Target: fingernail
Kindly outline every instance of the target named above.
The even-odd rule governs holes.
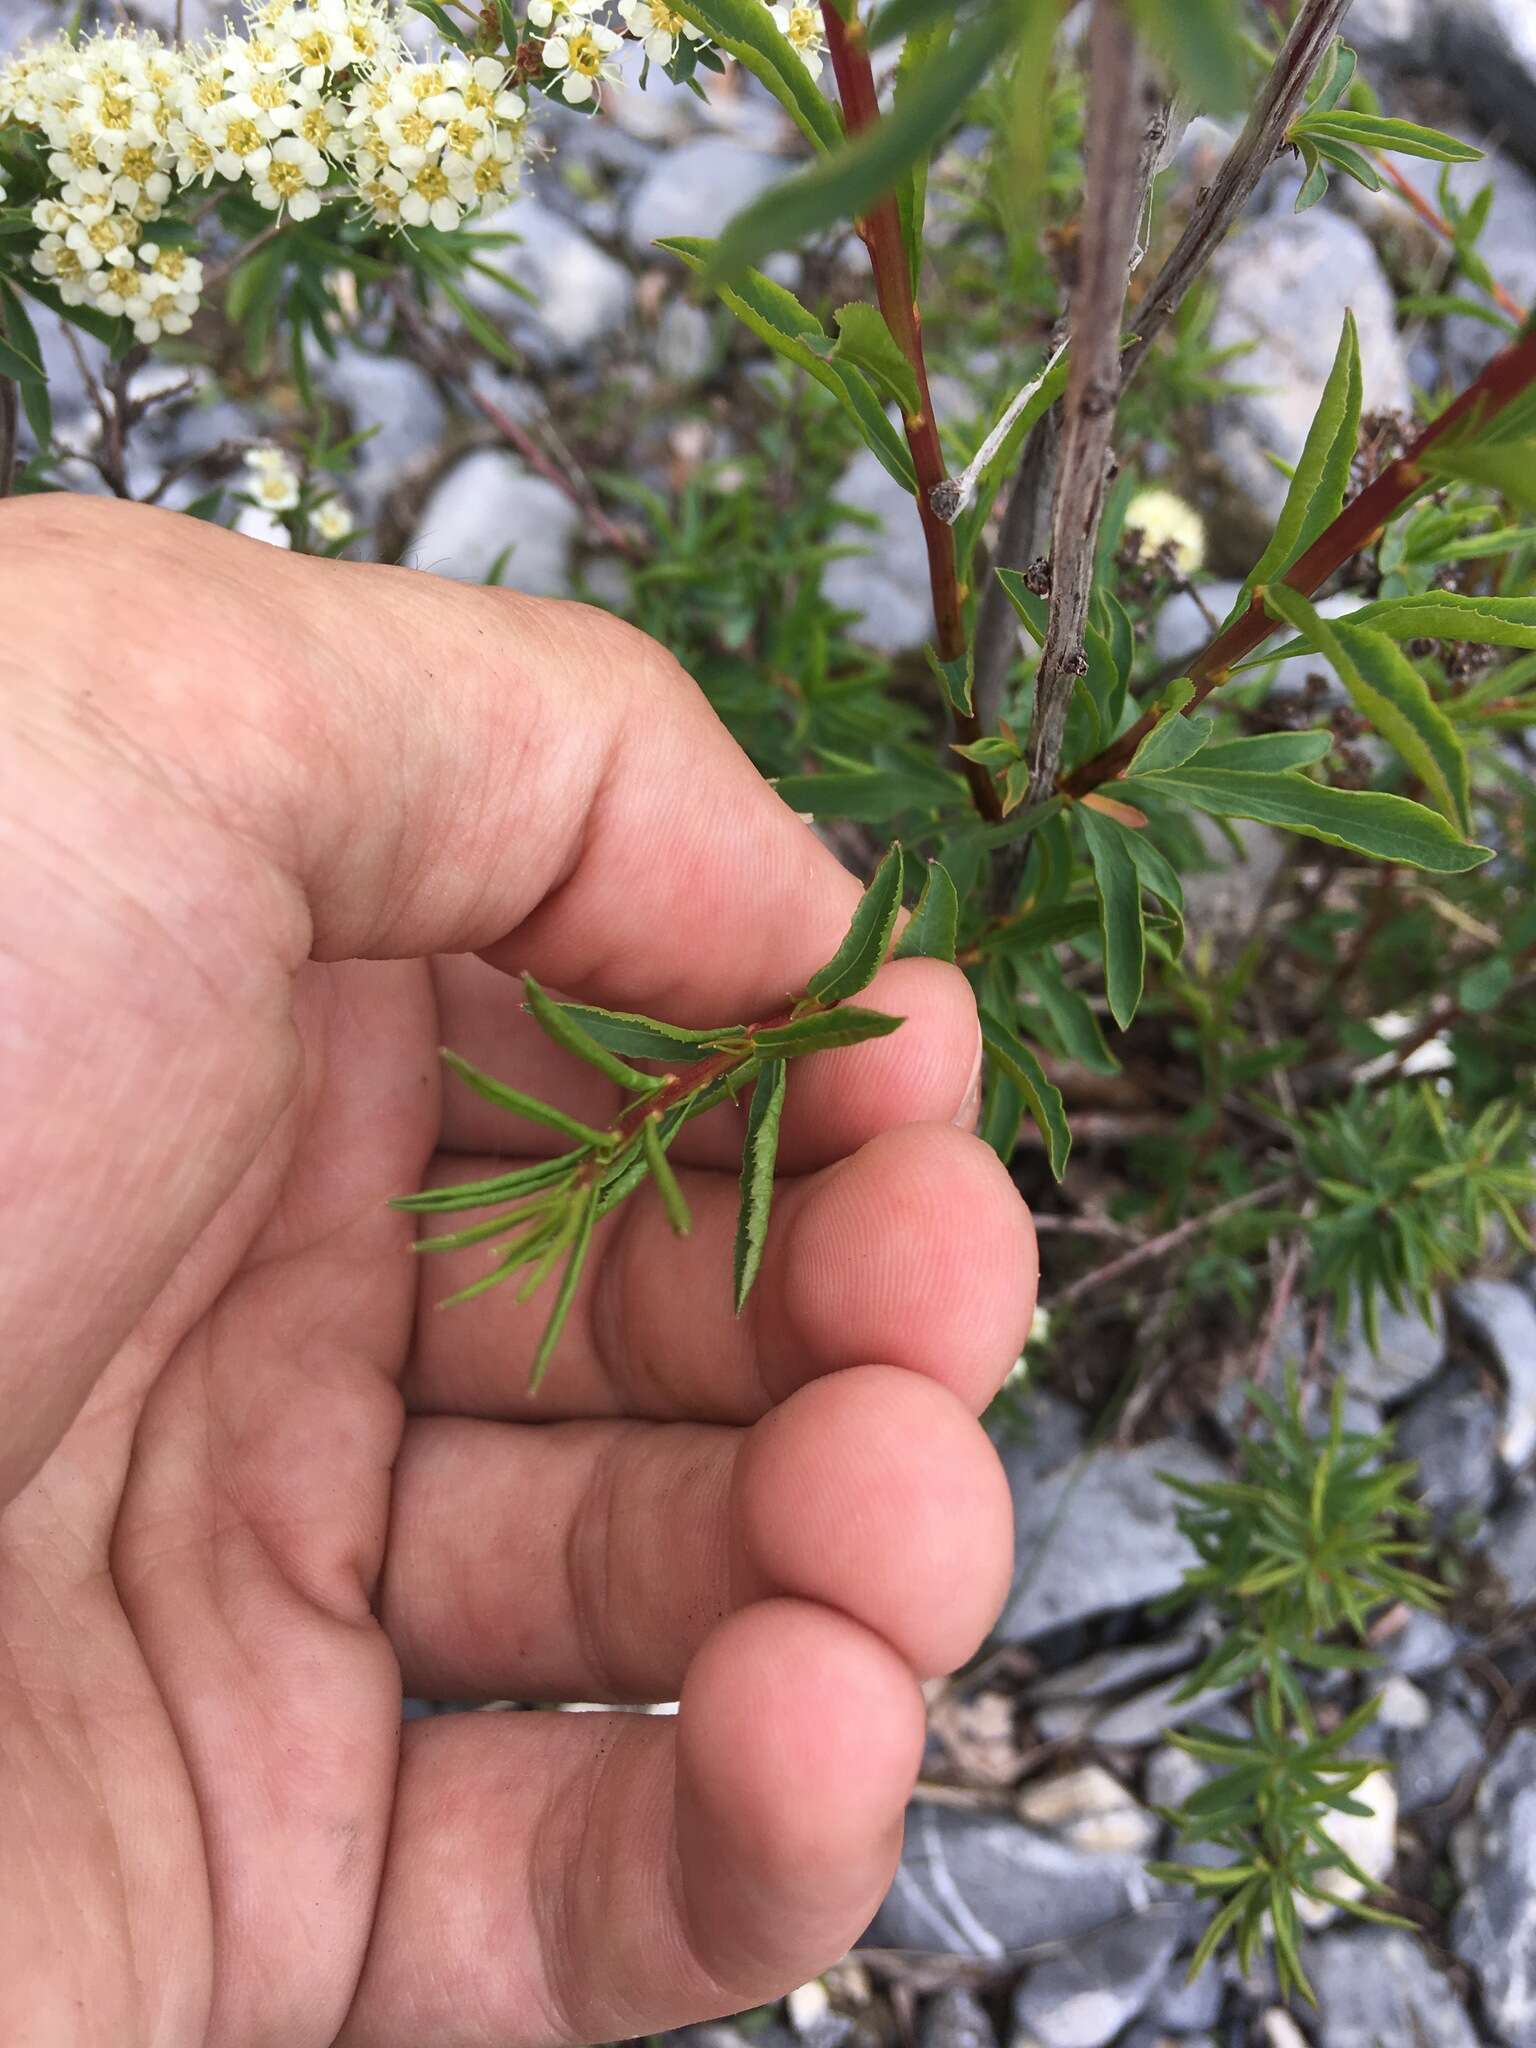
[[[969,1081],[960,1106],[953,1119],[954,1125],[974,1133],[980,1114],[982,1093],[983,1050],[980,1028],[978,1023],[975,1055]]]

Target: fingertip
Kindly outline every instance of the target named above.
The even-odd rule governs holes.
[[[738,1552],[738,1598],[751,1599],[769,1591],[823,1601],[876,1632],[922,1677],[951,1671],[975,1652],[991,1627],[1007,1594],[1013,1558],[1011,1497],[999,1459],[977,1421],[948,1389],[929,1378],[881,1364],[848,1369],[806,1385],[752,1429],[738,1457],[733,1481],[732,1518]]]
[[[704,1967],[731,1985],[758,1983],[764,1996],[803,1980],[843,1955],[870,1921],[891,1880],[899,1856],[904,1808],[920,1764],[925,1734],[924,1704],[913,1676],[889,1645],[853,1621],[807,1601],[774,1598],[743,1609],[715,1630],[691,1666],[682,1694],[677,1751],[677,1833],[680,1879],[691,1942]]]
[[[976,1414],[992,1399],[1023,1347],[1033,1316],[1038,1276],[1036,1237],[1028,1211],[1001,1162],[986,1144],[946,1122],[908,1125],[879,1133],[851,1158],[810,1185],[788,1209],[774,1261],[774,1288],[765,1297],[761,1338],[765,1375],[779,1394],[823,1372],[876,1359],[943,1382]]]

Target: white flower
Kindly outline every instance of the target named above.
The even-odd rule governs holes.
[[[327,543],[333,544],[347,539],[355,529],[350,512],[339,498],[331,497],[321,502],[311,513],[311,522],[316,536]]]
[[[431,226],[445,232],[458,227],[464,215],[476,202],[472,181],[452,174],[441,164],[427,160],[409,175],[396,167],[383,172],[384,183],[397,193],[401,219],[408,226]]]
[[[812,77],[819,76],[825,41],[823,24],[818,6],[803,4],[772,4],[768,10],[776,25],[799,55]]]
[[[329,168],[324,157],[308,143],[295,136],[284,136],[273,144],[269,161],[264,172],[252,180],[252,195],[258,203],[277,213],[287,212],[292,218],[300,220],[312,217],[319,211],[320,199],[316,188],[325,185]]]
[[[542,45],[542,59],[546,69],[556,72],[558,89],[568,104],[579,105],[599,98],[601,83],[617,75],[616,67],[608,61],[622,40],[615,32],[599,24],[593,23],[564,34],[553,36]]]
[[[221,177],[235,181],[248,174],[253,180],[264,175],[271,158],[271,144],[280,131],[270,115],[260,116],[238,110],[234,101],[212,115],[204,135],[214,151],[216,168]]]
[[[1206,535],[1203,519],[1195,509],[1171,491],[1154,487],[1137,493],[1126,508],[1125,528],[1138,530],[1143,536],[1142,554],[1153,555],[1168,547],[1178,571],[1186,576],[1202,566],[1205,557]]]
[[[286,452],[275,446],[268,444],[251,447],[243,458],[249,474],[246,485],[248,493],[265,509],[271,512],[283,512],[296,508],[301,498],[301,477]]]
[[[653,62],[664,65],[671,61],[681,41],[702,42],[705,38],[705,32],[666,4],[664,0],[619,0],[619,12],[631,34],[640,39],[645,55]]]
[[[596,12],[603,0],[530,0],[527,20],[534,29],[548,31],[557,30],[562,23],[573,23]]]

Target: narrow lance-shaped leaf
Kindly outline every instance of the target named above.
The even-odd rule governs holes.
[[[555,1302],[534,1356],[528,1382],[530,1394],[537,1391],[547,1369],[568,1317],[588,1254],[598,1205],[598,1189],[593,1185],[583,1194]]]
[[[666,1152],[659,1129],[659,1118],[654,1114],[646,1118],[642,1131],[645,1158],[650,1174],[660,1195],[667,1218],[676,1236],[687,1236],[691,1229],[691,1214]]]
[[[861,370],[850,362],[834,358],[832,342],[815,316],[790,292],[757,270],[748,270],[726,283],[708,279],[730,311],[769,348],[807,373],[840,401],[868,446],[889,473],[909,491],[916,491],[915,474],[905,440],[886,417],[880,398]],[[675,255],[696,273],[711,268],[718,245],[699,237],[660,238],[655,246]]]
[[[1082,806],[1079,811],[1098,893],[1109,1009],[1122,1030],[1129,1026],[1141,998],[1145,966],[1145,935],[1142,917],[1139,869],[1125,844],[1129,828],[1095,810]]]
[[[1349,626],[1368,627],[1398,641],[1430,637],[1482,644],[1536,648],[1536,597],[1502,597],[1434,591],[1422,595],[1372,601],[1343,616]],[[1309,643],[1298,637],[1242,666],[1265,665],[1305,650]]]
[[[662,1084],[659,1077],[648,1075],[630,1066],[591,1033],[570,1009],[554,1001],[530,974],[524,974],[524,983],[528,1009],[548,1037],[624,1089],[650,1093]]]
[[[882,966],[901,901],[903,866],[900,845],[893,846],[886,854],[855,910],[847,934],[831,960],[809,978],[806,995],[820,1003],[835,1004],[865,988]]]
[[[731,1027],[708,1029],[687,1029],[636,1014],[611,1011],[588,1005],[562,1003],[557,1006],[593,1039],[613,1053],[629,1058],[652,1057],[682,1064],[695,1062],[708,1056],[710,1049]]]
[[[1236,609],[1245,607],[1253,587],[1282,577],[1335,518],[1342,507],[1357,446],[1363,387],[1357,332],[1353,314],[1346,311],[1339,347],[1271,539],[1245,585]]]
[[[1072,1144],[1060,1092],[1046,1075],[1036,1055],[1027,1048],[1002,1021],[983,1006],[980,1017],[984,1047],[995,1068],[1019,1091],[1046,1145],[1048,1163],[1054,1179],[1061,1180]]]
[[[1426,784],[1440,806],[1464,834],[1470,830],[1470,776],[1466,754],[1453,724],[1433,698],[1422,675],[1386,635],[1342,621],[1326,621],[1305,598],[1281,584],[1265,590],[1268,609],[1300,632],[1311,647],[1332,663],[1357,709]]]
[[[778,1139],[786,1088],[786,1068],[783,1060],[768,1060],[758,1077],[750,1106],[743,1152],[733,1274],[735,1312],[740,1315],[760,1268],[770,1216]]]
[[[901,1017],[845,1004],[830,1010],[808,1013],[785,1024],[752,1031],[749,1043],[761,1053],[781,1058],[849,1046],[896,1031],[905,1020]]]
[[[835,110],[813,80],[799,54],[780,31],[762,0],[676,0],[676,12],[708,33],[721,50],[734,57],[776,97],[813,146],[821,150],[835,150],[841,141],[841,126]]]
[[[419,1191],[415,1194],[391,1198],[391,1208],[411,1213],[442,1213],[487,1206],[532,1192],[564,1177],[580,1163],[584,1153],[574,1151],[483,1180]]]
[[[1468,844],[1440,814],[1409,800],[1382,792],[1341,790],[1314,781],[1299,771],[1271,774],[1233,773],[1202,768],[1198,761],[1175,773],[1134,782],[1118,781],[1115,788],[1132,801],[1155,803],[1160,797],[1173,798],[1212,815],[1253,819],[1371,856],[1440,873],[1461,873],[1489,858],[1489,849]]]
[[[1208,742],[1215,728],[1215,720],[1203,713],[1186,714],[1177,710],[1165,714],[1140,743],[1127,770],[1133,774],[1153,774],[1179,767],[1194,757]]]
[[[959,902],[955,886],[946,869],[938,861],[931,861],[917,906],[894,948],[893,958],[927,957],[953,963],[956,955],[959,911]]]
[[[864,372],[881,392],[895,400],[908,415],[919,411],[919,395],[914,369],[901,350],[878,308],[865,302],[853,302],[835,311],[832,317],[839,335],[833,350],[834,359],[849,362]]]
[[[713,277],[731,277],[770,252],[790,246],[830,226],[861,214],[894,189],[906,170],[940,138],[1009,40],[999,15],[988,12],[959,34],[883,118],[864,129],[852,140],[767,192],[736,215],[719,240],[711,267]]]
[[[1342,109],[1309,112],[1293,125],[1288,140],[1302,135],[1342,143],[1357,150],[1382,150],[1447,163],[1466,163],[1480,160],[1484,151],[1449,134],[1397,118]]]
[[[941,783],[912,773],[874,768],[866,770],[829,770],[823,773],[779,777],[773,786],[791,809],[816,817],[882,824],[902,810],[934,811],[952,794]]]
[[[447,1048],[442,1048],[439,1053],[445,1063],[473,1090],[487,1100],[511,1113],[560,1131],[597,1147],[607,1147],[609,1136],[553,1107],[493,1079]]]
[[[1272,773],[1312,765],[1325,758],[1332,748],[1335,738],[1329,730],[1316,729],[1307,731],[1252,734],[1213,744],[1205,750],[1198,764],[1201,768],[1250,773]]]

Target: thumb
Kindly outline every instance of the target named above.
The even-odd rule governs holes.
[[[7,1247],[0,1298],[0,1503],[22,1486],[267,1135],[295,1088],[300,1052],[290,1012],[290,979],[302,961],[496,950],[523,926],[524,958],[570,990],[697,1019],[754,1014],[783,1000],[836,947],[857,885],[757,776],[684,675],[644,636],[588,609],[451,585],[413,572],[292,557],[173,514],[72,497],[43,497],[0,507],[0,817],[6,820],[0,912],[0,1239]]]

